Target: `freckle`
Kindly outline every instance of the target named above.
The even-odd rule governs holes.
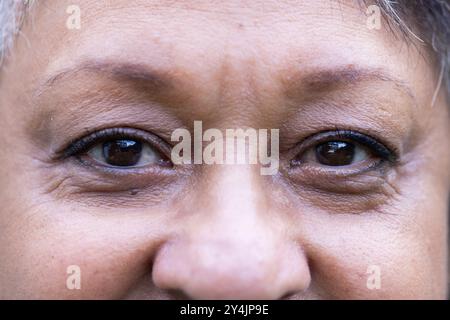
[[[131,190],[130,191],[130,195],[134,195],[138,194],[138,190],[134,189],[133,189]]]

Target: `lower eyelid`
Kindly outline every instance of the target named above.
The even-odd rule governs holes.
[[[291,174],[301,174],[301,172],[306,171],[315,172],[315,174],[334,176],[346,177],[364,174],[368,172],[382,168],[390,164],[385,160],[381,159],[375,160],[364,160],[357,163],[343,166],[329,166],[307,162],[300,163],[291,167]]]
[[[98,182],[99,185],[104,184],[110,185],[135,184],[141,184],[141,182],[146,182],[143,184],[151,184],[162,179],[180,177],[186,174],[187,171],[182,168],[176,168],[153,165],[135,167],[121,168],[99,164],[95,160],[89,159],[84,155],[79,155],[69,158],[63,166],[67,166],[67,171],[69,171],[80,177],[80,179],[89,181],[93,184]]]
[[[362,168],[342,168],[338,169],[331,167],[326,168],[311,164],[306,164],[295,168],[291,168],[288,172],[290,181],[301,188],[307,187],[316,190],[340,194],[359,194],[383,192],[383,189],[387,182],[389,175],[391,164],[384,160],[381,160]]]
[[[64,163],[59,172],[52,180],[52,184],[47,192],[63,200],[73,201],[90,206],[102,203],[106,206],[110,206],[114,207],[119,206],[128,207],[136,205],[140,201],[147,206],[154,202],[159,202],[178,193],[174,192],[174,188],[177,188],[184,179],[180,179],[180,173],[172,170],[167,170],[162,175],[163,168],[146,169],[145,172],[137,170],[129,170],[130,172],[124,173],[125,170],[110,170],[103,168],[93,168],[91,164],[84,164],[74,157]],[[84,169],[79,168],[84,165]]]

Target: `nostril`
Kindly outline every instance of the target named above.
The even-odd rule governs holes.
[[[294,300],[295,295],[296,295],[299,293],[295,291],[290,291],[292,292],[289,292],[283,295],[279,300]]]
[[[191,300],[192,298],[185,294],[182,290],[172,289],[170,289],[166,290],[169,299],[178,300]]]
[[[309,269],[304,255],[299,252],[297,247],[287,242],[283,242],[279,239],[272,239],[259,242],[252,237],[251,239],[242,238],[238,241],[234,238],[226,238],[222,235],[208,233],[202,237],[197,233],[195,237],[187,238],[178,238],[162,246],[156,255],[153,266],[152,278],[154,285],[175,299],[282,299],[287,300],[307,288],[310,280]],[[279,246],[275,246],[274,243],[283,243]]]

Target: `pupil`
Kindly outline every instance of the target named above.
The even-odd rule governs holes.
[[[137,164],[141,156],[142,147],[142,143],[137,141],[129,140],[116,140],[112,141],[103,143],[103,155],[107,163],[111,165],[118,166],[132,166]]]
[[[331,141],[318,145],[316,148],[316,156],[319,163],[330,166],[342,166],[351,164],[353,160],[355,152],[355,148],[354,144],[341,141]]]

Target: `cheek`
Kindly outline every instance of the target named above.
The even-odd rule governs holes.
[[[329,215],[318,219],[303,230],[303,237],[309,260],[313,280],[311,290],[328,298],[343,299],[408,299],[445,297],[445,252],[446,248],[445,231],[442,227],[437,227],[445,224],[444,208],[437,208],[433,202],[413,202],[408,198],[408,202],[399,203],[382,211],[357,215]],[[424,212],[432,216],[433,223],[428,222],[429,217],[425,217]]]
[[[145,216],[135,212],[104,212],[91,210],[87,211],[73,210],[66,207],[47,206],[27,212],[19,210],[22,217],[26,216],[26,222],[22,224],[15,224],[11,229],[7,230],[9,247],[2,246],[0,251],[2,258],[0,286],[4,287],[11,283],[6,298],[13,296],[20,298],[60,298],[115,299],[122,298],[131,287],[151,270],[152,259],[160,242],[164,237],[160,231],[164,222],[158,219],[159,212],[145,212]],[[82,289],[78,290],[74,287],[78,280]]]

